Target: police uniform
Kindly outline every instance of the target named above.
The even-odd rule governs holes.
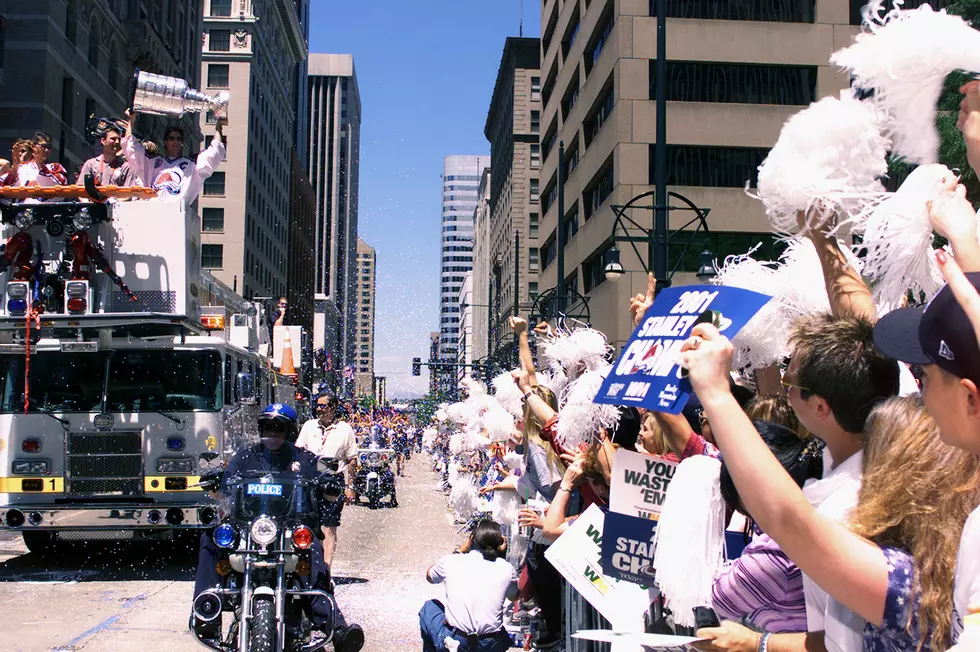
[[[304,479],[318,478],[317,457],[285,440],[280,449],[272,451],[260,443],[238,452],[230,461],[224,473],[221,488],[223,493],[230,493],[229,483],[241,474],[266,471],[277,472],[295,470],[294,463],[299,464],[299,472]],[[217,572],[216,565],[220,555],[209,531],[202,534],[198,566],[195,582],[195,597],[206,590],[224,582]],[[319,588],[330,591],[330,572],[324,561],[322,541],[315,538],[312,546],[310,582]],[[329,617],[329,604],[320,597],[312,599],[312,619],[315,626],[320,626],[325,618]],[[338,606],[335,623],[338,628],[346,628],[346,622]],[[322,507],[320,517],[322,522],[324,509]]]

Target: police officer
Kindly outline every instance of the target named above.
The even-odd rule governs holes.
[[[276,403],[266,407],[258,418],[260,442],[235,454],[224,471],[221,489],[225,493],[229,493],[229,481],[247,472],[264,471],[274,472],[296,470],[297,465],[302,476],[308,479],[315,479],[319,475],[316,456],[298,447],[293,443],[297,436],[297,414],[290,406]],[[195,597],[206,590],[222,583],[222,579],[217,573],[218,550],[208,532],[202,535],[199,562],[195,583]],[[347,625],[338,605],[335,616],[334,647],[337,652],[358,652],[364,644],[364,635],[361,627],[356,624]],[[314,540],[313,547],[311,577],[317,586],[329,592],[330,580],[330,571],[323,559],[323,547],[319,540]],[[314,598],[311,605],[314,625],[329,621],[330,614],[323,611],[330,608],[325,600]]]

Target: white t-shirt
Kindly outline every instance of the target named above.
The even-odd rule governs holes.
[[[513,599],[518,595],[517,576],[514,567],[503,558],[488,562],[478,550],[463,554],[454,554],[443,557],[430,569],[428,578],[431,583],[445,583],[445,613],[448,624],[465,634],[487,635],[503,629],[504,600],[508,598]]]
[[[310,419],[303,425],[296,443],[298,447],[303,448],[319,457],[327,457],[339,460],[338,469],[340,473],[345,473],[350,460],[356,455],[357,450],[356,437],[353,429],[347,422],[339,421],[327,427],[322,426],[318,419]]]
[[[825,631],[825,646],[829,652],[860,652],[863,648],[863,636],[865,620],[833,599],[818,585],[804,573],[803,577],[808,631]],[[863,471],[863,451],[859,451],[834,468],[820,480],[809,480],[802,489],[808,500],[820,514],[844,524],[852,509],[857,505]]]
[[[958,639],[964,628],[964,618],[967,614],[969,606],[980,607],[980,506],[972,512],[966,523],[961,538],[957,561],[954,583],[952,636],[955,643]]]

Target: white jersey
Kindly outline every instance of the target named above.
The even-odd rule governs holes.
[[[123,152],[134,174],[143,186],[152,188],[158,192],[155,201],[184,201],[189,204],[194,201],[200,192],[205,180],[211,176],[224,157],[225,147],[221,139],[217,137],[213,138],[211,144],[198,155],[196,162],[187,157],[170,158],[166,156],[150,157],[140,142],[130,134],[122,139]]]

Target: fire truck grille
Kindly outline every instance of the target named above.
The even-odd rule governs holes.
[[[116,433],[72,433],[68,434],[66,484],[67,493],[93,495],[129,495],[143,493],[143,474],[142,441],[139,433]]]
[[[175,291],[151,290],[137,291],[132,293],[136,298],[136,302],[128,295],[121,292],[112,292],[111,297],[110,311],[126,313],[131,312],[144,312],[173,313],[176,309],[176,295]]]

